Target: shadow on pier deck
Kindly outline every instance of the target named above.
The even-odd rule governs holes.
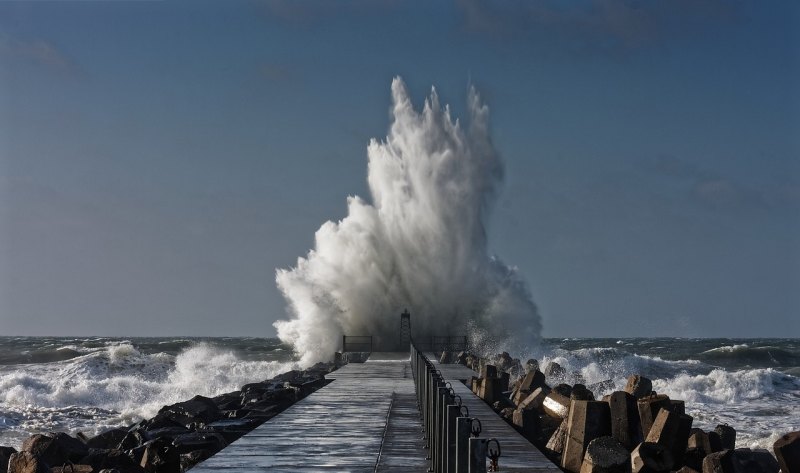
[[[349,364],[326,376],[334,381],[302,400],[233,443],[211,458],[193,468],[192,473],[229,472],[352,472],[423,473],[428,468],[412,373],[408,354],[373,353],[367,363]],[[510,427],[466,387],[457,382],[452,382],[471,411],[482,419],[484,436],[498,438],[504,447],[499,471],[556,472],[560,470],[547,460],[537,449]],[[454,379],[475,375],[470,369],[453,365],[441,365],[443,376]]]

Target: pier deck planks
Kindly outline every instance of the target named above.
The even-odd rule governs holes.
[[[388,354],[374,353],[368,362],[348,364],[327,376],[332,382],[289,408],[236,441],[215,455],[192,469],[192,473],[305,472],[421,473],[427,470],[420,423],[408,359]],[[500,462],[501,471],[516,472],[560,471],[529,443],[501,419],[481,400],[456,379],[466,379],[476,373],[461,365],[441,365],[440,369],[469,408],[471,415],[480,418],[483,425],[482,437],[495,437],[499,439],[503,450]]]
[[[406,354],[406,360],[369,361],[361,364],[349,364],[325,377],[335,380],[236,441],[212,457],[192,469],[193,473],[223,472],[228,473],[263,472],[383,472],[387,473],[422,472],[426,470],[425,453],[410,367]]]

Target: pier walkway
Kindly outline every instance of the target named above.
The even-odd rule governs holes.
[[[415,395],[414,383],[407,354],[374,353],[367,362],[348,364],[325,377],[333,381],[234,442],[214,456],[192,468],[192,473],[294,472],[424,473],[428,467]],[[537,450],[461,383],[453,382],[453,386],[473,415],[480,418],[483,425],[482,437],[496,437],[502,444],[501,471],[526,472],[560,471]],[[455,365],[440,365],[440,369],[446,377],[453,380],[465,378],[476,374],[467,368]]]

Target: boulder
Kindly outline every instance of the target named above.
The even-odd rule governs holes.
[[[784,435],[777,440],[773,445],[773,450],[781,469],[785,473],[800,473],[800,431],[796,431]]]
[[[159,411],[159,414],[164,414],[172,420],[189,428],[198,424],[208,424],[223,417],[220,411],[212,399],[198,395],[189,400],[164,407]]]
[[[6,472],[8,468],[8,463],[11,456],[18,451],[15,448],[11,447],[0,446],[0,472]]]
[[[180,455],[176,449],[168,439],[158,439],[147,443],[140,462],[140,466],[150,473],[180,473]]]
[[[117,470],[121,473],[146,473],[146,471],[138,464],[132,460],[130,456],[119,450],[109,450],[91,449],[86,457],[80,460],[80,464],[84,464],[91,465],[96,472],[104,469]]]
[[[197,450],[206,450],[216,452],[225,447],[227,443],[222,435],[214,432],[194,432],[177,437],[173,440],[173,444],[177,449],[178,453],[182,454]]]
[[[632,473],[665,473],[670,471],[670,467],[674,463],[670,451],[662,445],[647,442],[643,442],[635,448],[631,454],[631,468]]]
[[[652,381],[644,376],[638,375],[630,375],[624,390],[638,399],[650,395],[652,391]]]
[[[537,371],[539,370],[539,363],[537,360],[533,359],[528,359],[525,364],[525,370],[526,372]]]
[[[51,468],[51,473],[93,473],[95,471],[91,465],[77,464],[69,464],[65,466],[60,466]]]
[[[580,473],[628,473],[631,471],[630,460],[630,455],[628,451],[622,444],[612,437],[608,436],[603,436],[595,439],[589,442],[580,471]]]
[[[86,446],[90,448],[100,448],[111,449],[116,448],[127,434],[127,430],[120,428],[112,428],[114,429],[107,430],[91,438],[86,441]]]
[[[12,454],[9,459],[8,466],[8,473],[49,473],[50,469],[45,461],[38,456],[28,451],[23,451]]]
[[[88,447],[81,441],[64,433],[51,433],[46,435],[40,434],[33,435],[24,441],[21,450],[32,453],[48,465],[59,466],[69,461],[76,462],[88,453]]]
[[[181,471],[184,472],[192,467],[197,464],[211,457],[215,453],[207,450],[195,450],[188,453],[180,455],[180,461]]]
[[[561,384],[556,385],[552,390],[568,398],[571,396],[572,389],[571,385],[565,383],[561,383]]]

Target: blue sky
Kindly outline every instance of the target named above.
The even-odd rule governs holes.
[[[596,0],[564,3],[546,0],[496,2],[280,1],[0,2],[0,323],[2,334],[197,335],[273,335],[272,321],[284,315],[284,303],[274,284],[274,269],[291,265],[313,245],[313,233],[325,220],[343,218],[347,195],[366,196],[366,146],[370,138],[386,136],[391,77],[402,76],[419,104],[433,85],[460,116],[469,83],[476,85],[491,109],[494,140],[506,164],[506,182],[490,224],[490,249],[524,273],[543,316],[544,336],[800,336],[800,37],[800,7],[796,2]]]

